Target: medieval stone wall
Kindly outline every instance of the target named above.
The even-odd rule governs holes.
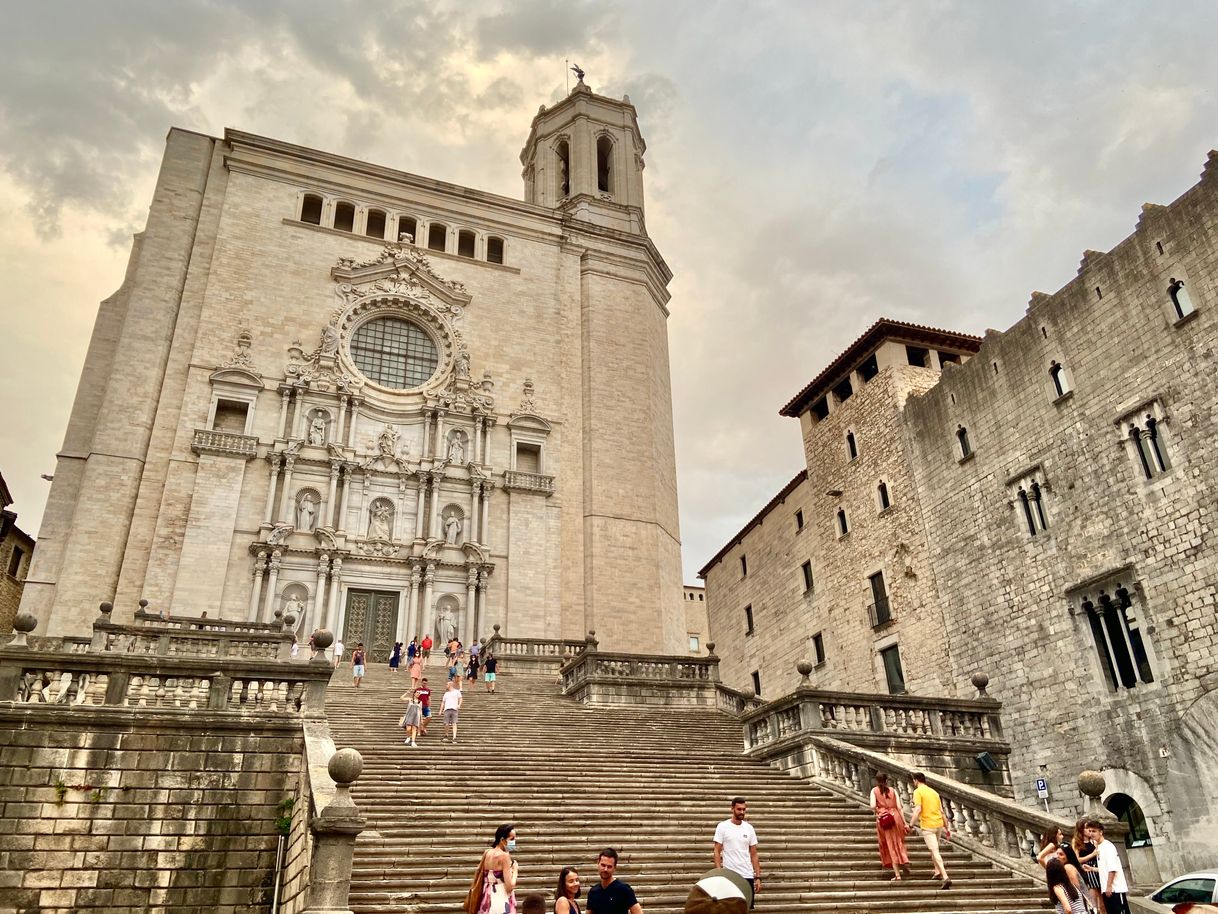
[[[1151,813],[1154,833],[1175,845],[1166,852],[1183,866],[1202,866],[1204,855],[1194,850],[1218,833],[1218,784],[1201,768],[1182,768],[1180,756],[1194,757],[1197,738],[1213,741],[1182,721],[1197,698],[1218,685],[1218,530],[1218,407],[1215,344],[1218,332],[1218,161],[1212,154],[1204,180],[1169,207],[1147,207],[1135,233],[1107,254],[1087,253],[1077,278],[1053,295],[1034,294],[1026,317],[1004,333],[991,332],[970,364],[948,367],[936,387],[908,401],[904,419],[945,619],[953,679],[981,670],[990,674],[992,694],[1003,701],[1018,796],[1034,798],[1032,778],[1048,776],[1063,810],[1075,803],[1071,786],[1080,768],[1096,767],[1137,774],[1134,800]],[[1124,585],[1132,592],[1132,612],[1147,643],[1154,682],[1112,688],[1082,602]],[[1127,430],[1156,414],[1171,468],[1147,481]],[[1049,528],[1031,535],[1017,494],[1020,483],[1039,479]],[[1197,311],[1180,320],[1167,291],[1173,278],[1184,281]],[[976,455],[960,462],[954,433],[965,425]],[[1059,396],[1049,372],[1054,361],[1066,368],[1071,391]]]

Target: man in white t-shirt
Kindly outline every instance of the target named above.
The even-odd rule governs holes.
[[[339,638],[334,645],[334,666],[336,670],[341,663],[342,657],[345,647],[344,642]]]
[[[457,735],[458,715],[462,700],[462,693],[456,681],[450,679],[447,684],[447,690],[444,695],[442,704],[443,720],[446,732],[444,741],[455,743]]]
[[[1086,823],[1087,836],[1097,850],[1095,865],[1098,871],[1101,891],[1103,895],[1106,914],[1130,914],[1127,900],[1128,886],[1118,852],[1114,844],[1105,838],[1103,822],[1093,820]]]
[[[747,803],[743,797],[736,797],[731,800],[731,817],[719,823],[714,834],[714,864],[716,868],[726,868],[738,874],[752,884],[755,906],[755,898],[761,887],[760,868],[757,846],[758,840],[753,826],[746,821]]]

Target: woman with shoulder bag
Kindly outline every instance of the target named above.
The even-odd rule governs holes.
[[[880,772],[875,775],[876,785],[870,793],[870,805],[876,817],[876,831],[882,867],[893,869],[893,881],[901,881],[902,872],[909,873],[910,869],[905,840],[906,825],[897,793],[889,786],[887,774]]]
[[[515,888],[517,883],[518,868],[511,855],[516,847],[516,832],[513,824],[503,824],[496,830],[491,846],[483,854],[467,897],[465,907],[466,914],[516,914]]]

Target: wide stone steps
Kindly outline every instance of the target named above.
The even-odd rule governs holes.
[[[714,825],[726,816],[729,797],[744,794],[760,837],[764,884],[757,909],[765,914],[851,912],[1032,914],[1048,907],[1043,889],[947,844],[944,851],[954,888],[944,892],[932,878],[929,854],[915,836],[908,843],[914,874],[895,884],[879,865],[873,815],[849,800],[744,757],[739,724],[715,711],[583,707],[558,696],[553,678],[501,674],[499,694],[487,695],[480,684],[466,690],[456,745],[441,742],[442,672],[435,664],[428,672],[433,688],[433,719],[418,748],[405,747],[396,722],[406,706],[398,699],[410,680],[375,667],[359,691],[352,688],[348,670],[339,671],[326,698],[335,742],[361,750],[365,771],[351,792],[369,822],[356,843],[350,906],[358,914],[457,914],[476,864],[497,824],[513,821],[519,833],[520,896],[534,892],[544,895],[551,910],[557,871],[566,864],[579,867],[586,889],[596,880],[596,851],[611,844],[622,853],[618,874],[633,885],[647,914],[679,914],[692,884],[710,867]]]

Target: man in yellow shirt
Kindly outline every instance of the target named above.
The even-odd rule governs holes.
[[[920,772],[916,772],[911,775],[914,786],[913,797],[914,808],[909,827],[910,832],[920,825],[922,835],[932,859],[936,876],[942,880],[941,889],[949,889],[952,883],[947,874],[939,848],[939,840],[944,831],[946,824],[942,809],[942,805],[939,793],[926,784],[925,775]]]

